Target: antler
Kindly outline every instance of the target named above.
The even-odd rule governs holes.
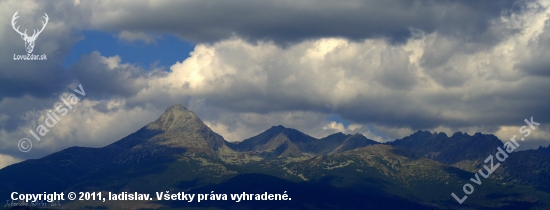
[[[15,27],[16,23],[15,21],[18,17],[19,19],[18,12],[19,11],[16,11],[12,18],[12,22],[11,23],[14,30],[22,36],[27,37],[29,36],[26,33],[27,30],[26,29],[23,33],[18,30],[20,26]],[[38,30],[33,30],[33,35],[29,37],[37,37],[45,28],[48,22],[49,18],[47,14],[45,12],[45,16],[42,17],[46,20],[41,22],[43,23],[42,29]]]
[[[15,20],[20,17],[16,15],[18,15],[18,11],[16,11],[12,18],[12,19],[11,23],[14,30],[22,36],[29,36],[26,33],[26,29],[24,33],[22,33],[17,29],[19,29],[19,25],[16,29],[15,24],[16,24]]]
[[[39,35],[45,28],[48,22],[49,18],[47,14],[45,12],[45,16],[42,17],[45,18],[45,22],[43,21],[42,20],[43,25],[42,29],[38,30],[40,31],[33,30],[34,32],[32,36],[30,37],[35,37]]]

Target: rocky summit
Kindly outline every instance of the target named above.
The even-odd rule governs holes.
[[[207,126],[202,121],[196,114],[188,110],[181,105],[174,105],[166,110],[164,114],[155,121],[145,126],[148,130],[157,131],[161,131],[161,133],[150,141],[167,147],[184,148],[189,150],[205,152],[208,154],[214,154],[224,147],[226,142],[221,136],[214,132]]]
[[[542,147],[537,150],[515,151],[495,170],[493,175],[481,179],[465,202],[460,204],[450,194],[454,192],[463,194],[463,185],[470,182],[482,167],[488,155],[494,154],[497,148],[503,146],[503,142],[493,135],[477,133],[473,135],[459,132],[449,137],[445,134],[419,131],[407,137],[387,143],[373,141],[360,134],[349,134],[337,133],[318,139],[292,128],[274,126],[257,135],[239,142],[229,142],[206,126],[196,114],[180,105],[169,107],[157,120],[146,125],[137,131],[109,145],[99,148],[71,147],[36,160],[28,160],[0,169],[0,198],[10,198],[12,192],[25,193],[62,192],[101,192],[119,195],[153,199],[137,199],[131,202],[117,201],[96,202],[92,201],[63,201],[60,206],[67,209],[146,209],[167,208],[194,209],[198,208],[221,209],[550,209],[550,155],[548,148]],[[250,198],[249,193],[268,197],[267,193],[276,193],[280,199],[282,193],[292,199],[275,201],[227,200],[192,202],[176,200],[154,199],[160,193],[189,199],[191,195],[216,192],[220,199],[225,194],[238,194],[240,198]]]

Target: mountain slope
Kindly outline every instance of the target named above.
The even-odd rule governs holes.
[[[495,174],[496,178],[506,182],[529,185],[546,192],[550,193],[550,155],[543,150],[539,149],[537,150],[530,150],[514,152],[503,162]]]
[[[477,133],[472,136],[458,132],[449,137],[444,133],[431,133],[428,131],[419,131],[402,139],[391,142],[388,144],[396,147],[405,149],[404,151],[432,159],[442,163],[454,166],[470,172],[476,172],[481,169],[486,159],[491,155],[495,155],[498,147],[503,148],[503,143],[496,136],[492,135]],[[506,182],[528,185],[543,191],[550,193],[550,154],[548,148],[540,147],[536,150],[516,151],[511,154],[506,159],[495,172],[494,178]]]
[[[340,133],[333,134],[321,139],[316,139],[297,130],[284,127],[280,125],[278,126],[274,126],[258,135],[248,139],[243,140],[242,142],[232,143],[227,146],[238,152],[248,152],[252,155],[257,155],[263,158],[294,157],[305,155],[319,155],[331,153],[341,152],[378,143],[359,134],[352,135]]]
[[[384,209],[436,208],[447,209],[547,209],[550,205],[550,194],[545,190],[548,182],[546,165],[539,161],[547,161],[545,149],[513,153],[499,172],[487,179],[483,179],[483,185],[476,186],[474,194],[469,195],[467,203],[460,205],[450,195],[451,191],[459,194],[474,173],[451,166],[488,157],[486,152],[492,152],[500,142],[495,136],[478,134],[471,136],[460,133],[450,136],[420,132],[388,144],[377,143],[360,134],[353,135],[337,133],[318,140],[295,129],[275,126],[256,136],[237,143],[229,143],[209,128],[192,112],[179,105],[168,108],[158,119],[120,140],[102,148],[72,147],[37,160],[27,160],[0,170],[0,197],[8,198],[12,191],[24,193],[95,191],[154,193],[164,191],[194,193],[209,193],[213,190],[219,193],[265,192],[278,193],[284,190],[294,199],[290,202],[268,205],[264,202],[211,202],[195,203],[154,201],[132,202],[128,205],[132,208],[169,207],[202,207],[268,209],[363,209],[367,208]],[[62,204],[70,209],[96,205],[114,208],[130,208],[118,202],[97,203],[77,201]],[[517,169],[529,173],[523,175]]]
[[[478,133],[471,136],[466,133],[458,132],[449,137],[444,133],[432,133],[428,131],[418,131],[407,137],[393,141],[387,144],[397,147],[405,148],[418,154],[445,164],[452,165],[462,169],[471,171],[477,169],[478,163],[484,160],[491,154],[495,154],[497,150],[497,147],[502,147],[503,143],[496,136]]]
[[[0,171],[0,196],[5,196],[12,191],[27,192],[39,192],[47,189],[62,191],[75,184],[84,181],[95,173],[119,167],[124,164],[134,164],[142,162],[161,161],[170,161],[187,152],[213,154],[217,153],[222,148],[226,148],[223,138],[211,130],[194,114],[179,104],[168,108],[160,118],[137,131],[118,141],[102,148],[94,148],[72,147],[37,160],[29,160],[6,167]],[[35,176],[36,172],[40,172],[41,176]]]

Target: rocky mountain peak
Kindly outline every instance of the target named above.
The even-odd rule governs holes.
[[[135,133],[111,145],[119,148],[123,148],[122,153],[116,158],[115,162],[125,163],[142,161],[148,159],[159,157],[176,157],[188,152],[196,153],[200,152],[208,154],[216,154],[219,149],[225,146],[225,140],[206,125],[202,121],[197,115],[180,104],[169,107],[156,121],[150,123]]]
[[[165,112],[155,121],[146,126],[148,129],[161,130],[165,132],[168,132],[180,130],[188,130],[191,128],[196,128],[192,130],[194,130],[204,126],[203,122],[198,118],[196,114],[190,111],[180,104],[177,104],[167,108]]]

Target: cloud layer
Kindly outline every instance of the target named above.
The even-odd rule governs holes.
[[[549,98],[546,90],[550,90],[549,64],[550,25],[548,1],[466,1],[320,1],[238,1],[213,3],[194,1],[86,1],[80,2],[58,1],[54,3],[6,1],[0,3],[4,15],[0,20],[0,65],[0,164],[6,164],[29,158],[36,158],[70,146],[104,146],[125,136],[158,117],[166,107],[180,103],[194,111],[213,129],[231,141],[243,140],[276,124],[296,128],[316,137],[323,137],[335,132],[360,133],[378,141],[395,140],[420,129],[450,133],[458,131],[494,133],[504,140],[516,134],[524,119],[532,116],[541,126],[525,146],[532,147],[550,144],[550,129]],[[197,43],[194,50],[166,70],[130,63],[124,60],[124,55],[106,56],[97,51],[83,55],[77,63],[68,68],[62,67],[61,63],[73,44],[84,38],[79,35],[84,30],[96,30],[111,33],[125,42],[141,42],[152,45],[162,34],[176,35],[185,40]],[[33,145],[33,153],[21,153],[17,148],[17,140],[28,136],[28,130],[33,129],[64,95],[81,83],[88,94],[42,141]],[[39,23],[41,12],[47,12],[51,19],[44,33],[40,35],[36,52],[48,54],[48,62],[15,62],[12,58],[13,53],[24,54],[23,42],[11,28],[11,16],[16,9],[20,11],[22,24],[30,28]],[[338,116],[348,123],[331,120],[329,116]]]
[[[244,0],[210,3],[198,0],[184,1],[147,1],[147,3],[135,4],[133,0],[119,1],[83,2],[82,6],[94,7],[94,15],[92,21],[93,27],[118,31],[123,30],[138,32],[148,30],[177,34],[186,39],[198,42],[215,42],[236,36],[251,40],[272,40],[278,43],[289,43],[324,37],[342,37],[353,40],[361,40],[367,38],[384,38],[393,42],[404,43],[413,35],[413,31],[418,30],[428,33],[438,32],[447,36],[483,43],[497,42],[502,33],[510,33],[504,29],[498,32],[489,30],[492,21],[522,13],[529,9],[525,6],[533,1],[445,1],[398,0],[380,1],[369,0],[329,1],[264,1]]]

